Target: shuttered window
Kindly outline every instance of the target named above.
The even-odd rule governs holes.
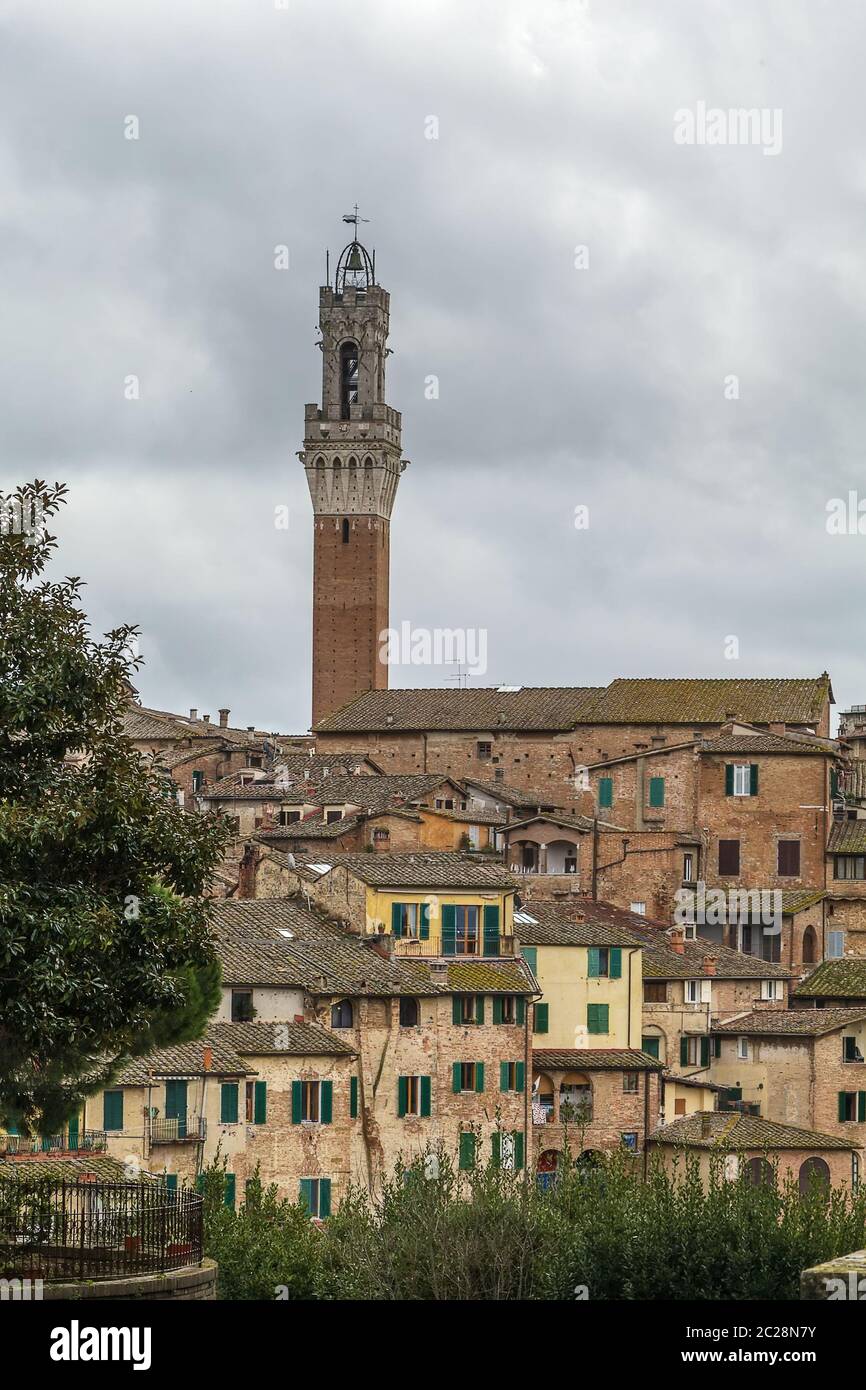
[[[329,1081],[293,1081],[291,1091],[292,1124],[309,1123],[331,1124],[332,1120],[333,1102],[333,1083]]]
[[[609,1034],[609,1006],[605,1004],[592,1003],[587,1005],[587,1026],[589,1034]]]
[[[500,936],[499,932],[500,916],[499,906],[494,904],[486,904],[483,909],[483,955],[488,956],[498,956],[500,947]]]
[[[718,849],[718,871],[720,875],[738,876],[740,871],[740,840],[719,840]]]
[[[613,779],[610,777],[600,777],[598,784],[598,804],[600,808],[610,808],[613,804]]]
[[[512,1092],[523,1093],[525,1089],[525,1063],[521,1061],[501,1061],[500,1066],[500,1091],[504,1093]]]
[[[238,1083],[222,1083],[220,1094],[220,1122],[226,1124],[236,1124],[238,1120]]]
[[[655,808],[660,808],[664,807],[665,801],[665,778],[662,776],[654,776],[649,779],[649,806]]]
[[[534,1006],[534,1024],[533,1031],[537,1034],[546,1034],[549,1030],[549,1005],[546,1003],[536,1003]]]
[[[517,1171],[522,1170],[524,1166],[524,1135],[522,1131],[504,1131],[498,1130],[491,1135],[492,1162],[494,1167]]]
[[[476,1148],[476,1135],[470,1131],[464,1131],[460,1133],[459,1144],[459,1168],[464,1171],[470,1170],[475,1166]]]
[[[778,874],[781,876],[796,877],[800,875],[800,840],[779,840],[778,845]]]
[[[103,1129],[107,1131],[120,1131],[124,1128],[123,1113],[123,1090],[104,1091],[103,1116]]]
[[[358,1114],[358,1077],[353,1075],[350,1079],[350,1118],[357,1118]]]
[[[328,1178],[300,1179],[299,1188],[299,1201],[306,1209],[310,1217],[325,1219],[331,1215],[331,1180]]]

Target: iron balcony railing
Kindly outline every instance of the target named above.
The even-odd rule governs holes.
[[[7,1134],[0,1134],[0,1155],[10,1156],[57,1152],[101,1152],[106,1150],[106,1131],[83,1131],[78,1137],[60,1135],[29,1137]]]
[[[206,1118],[194,1115],[188,1115],[184,1117],[171,1118],[161,1117],[148,1120],[150,1144],[166,1144],[182,1142],[203,1142],[206,1138]]]
[[[109,1279],[164,1272],[202,1262],[202,1195],[183,1189],[169,1191],[161,1180],[108,1184],[85,1172],[77,1181],[61,1181],[16,1174],[0,1179],[0,1278],[53,1281]]]

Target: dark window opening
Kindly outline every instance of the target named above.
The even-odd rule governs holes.
[[[350,531],[350,527],[348,519],[343,519],[342,524],[342,543],[347,544],[349,541]]]
[[[347,341],[340,348],[340,391],[341,419],[350,419],[350,406],[358,403],[358,384],[359,362],[358,348],[356,344]]]
[[[252,1022],[254,1015],[252,991],[240,990],[233,990],[231,1000],[231,1012],[232,1022]]]

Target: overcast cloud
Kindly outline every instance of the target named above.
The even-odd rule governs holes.
[[[86,605],[98,630],[129,620],[142,626],[142,701],[166,709],[232,707],[232,722],[294,731],[309,725],[312,512],[300,463],[304,402],[320,399],[317,299],[325,258],[346,240],[340,218],[357,199],[392,303],[388,402],[401,411],[408,459],[392,522],[391,623],[488,630],[488,683],[601,685],[618,675],[832,675],[838,704],[866,700],[861,621],[866,593],[866,536],[827,534],[827,500],[856,491],[864,500],[866,119],[862,113],[866,10],[861,0],[651,0],[286,0],[0,0],[0,277],[4,329],[0,362],[2,486],[40,476],[69,482],[58,568],[87,578]],[[781,110],[782,150],[675,144],[674,112],[698,106]],[[393,684],[441,685],[450,671],[405,667]],[[290,269],[274,269],[274,246],[289,247]],[[278,504],[291,508],[288,532],[273,526]],[[589,506],[589,529],[574,528],[576,506]],[[129,375],[140,378],[140,400],[124,398]],[[739,660],[725,659],[726,637],[739,638]],[[439,400],[424,398],[429,375],[439,377]],[[129,115],[141,123],[138,140],[124,138]],[[588,268],[575,268],[575,247],[588,247]],[[739,399],[725,398],[728,376],[739,378]]]

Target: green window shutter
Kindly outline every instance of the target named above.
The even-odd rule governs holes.
[[[513,1135],[514,1145],[514,1162],[515,1170],[519,1171],[524,1168],[524,1133],[521,1131],[515,1131]]]
[[[611,979],[617,979],[621,978],[622,972],[622,952],[621,948],[611,948],[609,952],[609,975]]]
[[[299,1200],[306,1208],[308,1215],[312,1213],[312,1180],[308,1179],[301,1179],[299,1183]]]
[[[522,1060],[516,1063],[516,1091],[522,1094],[525,1090],[525,1064]]]
[[[518,996],[516,999],[516,1007],[515,1018],[518,1025],[524,1025],[525,1021],[525,1006],[526,1002],[523,996]]]
[[[452,1021],[454,1025],[458,1026],[462,1025],[462,996],[454,995],[452,998]]]
[[[479,1025],[483,1025],[485,1020],[485,997],[482,995],[476,996],[475,1007],[475,1022]]]
[[[847,1093],[841,1090],[838,1094],[838,1119],[840,1122],[844,1122],[846,1117],[846,1109]]]
[[[537,947],[530,947],[526,946],[521,948],[521,955],[528,965],[533,974],[537,977]]]
[[[709,1064],[710,1056],[710,1040],[708,1036],[701,1037],[700,1048],[701,1066],[706,1068]]]
[[[302,1084],[300,1080],[291,1082],[291,1116],[292,1124],[297,1124],[301,1123],[302,1115]]]
[[[262,1080],[254,1082],[254,1123],[258,1125],[266,1123],[267,1117],[267,1082]]]
[[[469,1131],[464,1131],[460,1133],[459,1146],[459,1168],[464,1171],[470,1170],[474,1167],[475,1159],[475,1136],[473,1132]]]
[[[866,1091],[858,1091],[858,1108],[857,1112],[858,1116],[858,1122],[862,1123],[866,1121]]]
[[[420,1113],[422,1117],[431,1117],[431,1096],[432,1092],[431,1077],[429,1075],[420,1077]]]
[[[660,1049],[660,1039],[657,1037],[644,1036],[641,1040],[641,1050],[658,1060]]]
[[[587,1020],[588,1032],[592,1034],[607,1034],[609,1030],[609,1006],[605,1004],[589,1004],[587,1010]]]
[[[716,1058],[721,1058],[721,1036],[716,1036],[713,1040],[714,1049],[713,1054]]]
[[[429,940],[430,930],[430,904],[425,902],[421,904],[420,911],[420,940]]]
[[[67,1131],[67,1146],[69,1150],[77,1150],[79,1143],[79,1117],[77,1114],[72,1116],[68,1122]]]
[[[461,1089],[461,1074],[462,1064],[459,1062],[454,1062],[452,1066],[452,1089],[454,1093],[460,1093]]]
[[[534,1032],[537,1034],[546,1034],[549,1029],[549,1005],[546,1003],[536,1003],[534,1007]]]
[[[358,1076],[350,1076],[350,1118],[357,1118],[358,1114]]]
[[[456,955],[456,906],[452,904],[444,904],[441,910],[441,939],[443,955]]]
[[[320,1219],[324,1219],[330,1216],[331,1212],[331,1179],[322,1177],[319,1181],[319,1215]]]
[[[398,1118],[404,1118],[408,1109],[408,1077],[401,1075],[398,1079]]]
[[[476,1078],[475,1089],[477,1093],[482,1093],[484,1090],[484,1062],[476,1062]]]
[[[509,1088],[509,1064],[505,1061],[500,1061],[500,1092],[507,1092]]]
[[[492,1002],[492,1020],[494,1024],[501,1024],[503,1020],[503,1008],[501,996],[494,996]]]
[[[236,1196],[236,1178],[235,1174],[226,1172],[224,1175],[224,1206],[234,1209]]]
[[[597,947],[588,947],[588,978],[598,978],[600,975],[600,949]]]
[[[731,763],[725,766],[725,793],[727,797],[733,795],[734,789],[734,767]]]
[[[683,1035],[680,1040],[680,1065],[684,1066],[688,1065],[688,1039]]]
[[[759,769],[757,764],[750,764],[750,796],[758,796],[758,777]]]
[[[600,808],[608,808],[612,807],[613,801],[613,781],[611,777],[600,777],[598,785],[598,803]]]
[[[165,1181],[166,1191],[170,1193],[176,1193],[178,1186],[178,1178],[177,1174],[166,1174]]]
[[[221,1098],[220,1123],[236,1124],[238,1120],[238,1085],[234,1083],[222,1083],[221,1088]]]
[[[333,1099],[333,1083],[330,1081],[322,1081],[321,1088],[320,1118],[322,1124],[330,1124],[332,1121]]]
[[[650,778],[649,783],[649,807],[660,808],[664,807],[665,797],[665,778],[662,776],[655,776]]]
[[[195,1182],[195,1188],[198,1193],[204,1193],[205,1177],[204,1173],[200,1173],[196,1175]]]
[[[394,937],[399,937],[401,934],[402,912],[402,905],[395,901],[391,906],[391,932]]]
[[[500,940],[499,933],[500,913],[499,906],[494,904],[485,904],[483,910],[483,955],[488,956],[498,956],[500,951]]]
[[[492,1161],[494,1167],[499,1168],[501,1159],[501,1132],[497,1130],[491,1135]]]
[[[123,1113],[123,1092],[120,1090],[104,1091],[103,1122],[103,1129],[107,1131],[115,1131],[122,1130],[124,1126]]]

